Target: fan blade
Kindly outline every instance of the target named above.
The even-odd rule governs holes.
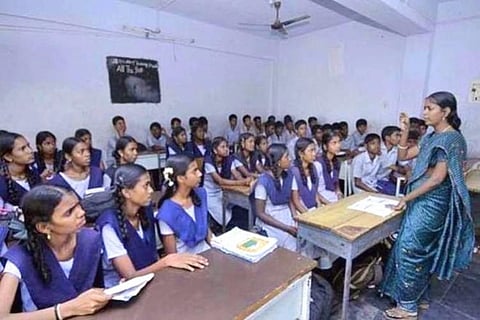
[[[244,23],[240,22],[239,24],[238,22],[238,25],[247,26],[270,26],[270,24],[266,24],[252,23]]]
[[[310,18],[310,16],[309,15],[305,15],[300,17],[299,17],[288,20],[281,22],[284,26],[287,26],[291,24],[305,20]]]

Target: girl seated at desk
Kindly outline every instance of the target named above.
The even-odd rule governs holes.
[[[94,230],[83,228],[85,224],[85,214],[75,194],[64,189],[52,186],[43,185],[34,188],[25,195],[22,206],[28,237],[25,243],[11,248],[5,255],[7,262],[0,283],[0,294],[2,301],[0,305],[0,319],[60,319],[91,314],[104,307],[110,298],[100,289],[91,289],[95,287],[103,287],[102,274],[100,266],[101,256],[101,246],[100,235]],[[17,289],[19,290],[21,301],[15,301]],[[24,313],[12,314],[11,311],[20,311]],[[20,303],[18,310],[13,307]]]
[[[189,254],[169,254],[158,260],[155,237],[155,221],[151,204],[152,189],[149,175],[145,168],[136,164],[126,164],[118,168],[114,176],[115,195],[117,208],[104,211],[96,222],[98,230],[101,231],[105,252],[103,262],[104,267],[105,287],[110,287],[119,283],[120,279],[128,279],[158,271],[167,267],[174,267],[192,271],[196,268],[204,268],[208,263],[207,259],[197,255]]]
[[[137,160],[138,154],[138,145],[136,141],[133,137],[129,136],[121,136],[117,141],[112,155],[115,160],[114,164],[111,165],[105,172],[110,178],[113,182],[114,175],[117,168],[122,165],[127,164],[133,163]]]
[[[248,132],[240,134],[239,141],[239,150],[234,156],[235,165],[235,169],[232,169],[232,173],[234,174],[235,178],[252,177],[256,178],[258,176],[257,171],[256,164],[256,160],[254,155],[255,151],[255,138],[253,134]]]
[[[54,134],[48,131],[39,131],[36,136],[36,141],[37,152],[34,153],[35,161],[34,166],[40,175],[43,181],[49,178],[56,172],[60,169],[61,157],[61,153],[56,147],[56,138]]]
[[[93,147],[92,144],[92,136],[91,132],[87,129],[85,128],[80,128],[82,129],[77,129],[75,132],[75,137],[83,141],[87,146],[90,150],[91,158],[90,165],[93,166],[98,167],[103,170],[105,170],[105,166],[103,157],[102,152],[102,150]]]
[[[172,137],[171,141],[167,143],[166,158],[167,160],[171,156],[177,154],[186,154],[193,157],[193,152],[190,147],[187,143],[187,139],[186,130],[182,127],[179,126],[172,129],[171,137]]]
[[[47,181],[47,184],[62,187],[75,192],[79,198],[84,198],[86,191],[89,189],[102,187],[105,188],[110,186],[111,180],[108,176],[104,174],[100,168],[90,166],[90,151],[88,146],[78,138],[71,137],[65,139],[62,145],[63,157],[63,170],[54,175],[51,179]]]
[[[297,249],[296,242],[297,227],[293,217],[293,213],[295,209],[291,200],[291,192],[292,188],[293,174],[288,170],[290,166],[290,160],[287,147],[283,144],[272,144],[268,149],[268,155],[270,159],[270,166],[259,178],[255,190],[257,225],[265,230],[268,236],[278,239],[278,246],[294,251]]]
[[[269,160],[267,154],[267,150],[268,146],[267,137],[263,135],[258,135],[255,139],[255,150],[254,157],[256,160],[256,171],[260,174],[264,172],[266,167],[270,166],[269,165]]]
[[[232,169],[234,169],[233,156],[229,154],[229,150],[227,140],[222,137],[215,137],[212,143],[212,155],[205,158],[205,167],[204,188],[206,189],[207,195],[208,210],[213,219],[220,225],[222,225],[223,219],[223,194],[222,187],[227,186],[249,186],[251,182],[251,178],[241,178],[237,180],[233,179],[232,174]],[[225,226],[230,222],[232,215],[231,210],[227,209],[225,215]]]
[[[323,197],[329,202],[335,202],[344,197],[343,196],[339,184],[339,173],[341,164],[336,155],[340,152],[341,146],[341,140],[340,135],[331,131],[326,131],[322,137],[322,146],[323,152],[318,162],[321,165],[317,167],[319,179],[318,191],[322,197]]]
[[[164,172],[165,182],[167,186],[166,193],[159,203],[160,208],[156,217],[158,219],[164,247],[167,254],[179,252],[195,253],[200,253],[210,248],[209,244],[212,234],[208,227],[208,219],[207,196],[206,192],[204,188],[198,188],[202,174],[196,162],[191,158],[185,155],[176,155],[168,158]]]

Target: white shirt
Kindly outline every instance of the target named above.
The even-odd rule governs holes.
[[[371,188],[376,190],[377,180],[377,175],[380,165],[379,156],[376,156],[372,161],[367,151],[358,155],[353,159],[352,164],[353,178],[361,178],[362,182]],[[354,185],[354,189],[356,192],[360,191]]]
[[[229,146],[231,146],[237,144],[239,139],[240,131],[239,127],[237,126],[233,129],[229,126],[228,126],[225,131],[224,136],[227,140]]]
[[[267,138],[267,142],[269,146],[270,145],[274,143],[282,144],[286,144],[287,142],[287,141],[284,135],[277,136],[275,133]]]
[[[341,150],[354,150],[355,148],[353,139],[351,135],[341,141]]]
[[[184,253],[197,254],[205,251],[211,248],[210,247],[205,240],[198,243],[195,247],[191,248],[186,245],[180,238],[176,237],[176,245],[177,253]],[[163,235],[171,235],[175,233],[166,222],[162,220],[159,220],[160,233]],[[189,208],[184,208],[184,210],[193,221],[196,222],[195,213],[195,208],[193,205]],[[158,216],[158,210],[157,213]]]
[[[115,163],[115,160],[113,156],[113,151],[115,150],[116,144],[116,143],[119,138],[116,134],[108,139],[106,151],[106,163],[107,167]]]
[[[295,154],[295,145],[299,138],[298,139],[298,136],[289,141],[287,145],[287,149],[288,149],[289,156],[292,161],[296,159]]]
[[[161,134],[159,138],[156,138],[149,132],[147,135],[146,143],[147,147],[151,148],[155,146],[159,146],[165,149],[167,141],[167,137],[163,134]]]
[[[389,167],[393,165],[396,165],[397,161],[398,153],[398,148],[394,145],[388,152],[384,143],[382,143],[381,146],[381,154],[379,158],[380,163],[380,167],[377,175],[377,179],[380,180],[388,180],[389,176],[392,171]]]
[[[81,198],[84,198],[85,194],[88,189],[90,177],[90,175],[85,178],[86,179],[80,180],[76,180],[69,177],[63,172],[60,172],[61,177],[70,185]],[[111,184],[111,179],[108,175],[104,174],[103,177],[103,183],[102,187],[105,188],[109,188]]]
[[[353,141],[353,147],[356,148],[360,147],[360,145],[364,144],[364,140],[367,134],[366,132],[362,135],[357,131],[356,131],[352,133],[351,137]]]

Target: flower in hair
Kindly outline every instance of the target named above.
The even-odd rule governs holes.
[[[172,187],[174,185],[174,181],[173,181],[171,176],[172,176],[174,172],[172,167],[165,167],[163,171],[163,176],[166,183],[169,187]]]

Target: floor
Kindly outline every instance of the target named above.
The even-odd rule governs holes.
[[[429,309],[419,313],[419,319],[426,320],[437,320],[441,319],[456,320],[467,320],[480,319],[480,251],[473,256],[473,261],[469,269],[456,274],[450,281],[439,281],[434,279],[432,285],[432,301]],[[362,293],[358,299],[350,302],[348,320],[378,320],[383,319],[382,312],[392,306],[390,301],[387,297],[382,298],[377,295],[375,289],[368,289]],[[477,243],[479,243],[480,237],[480,196],[472,196],[473,217],[477,228]],[[340,309],[331,316],[332,320],[340,319]]]

